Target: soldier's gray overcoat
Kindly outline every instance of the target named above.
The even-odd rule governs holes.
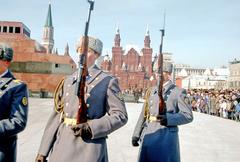
[[[167,110],[167,123],[168,123],[167,127],[163,126],[158,122],[150,122],[144,119],[144,108],[140,115],[136,126],[134,131],[133,136],[140,138],[141,143],[138,160],[140,162],[180,162],[180,154],[178,132],[178,125],[185,124],[191,122],[193,119],[191,108],[185,101],[186,97],[186,91],[175,86],[173,84],[170,80],[169,83],[164,87],[163,96],[166,104]],[[153,87],[151,90],[151,94],[148,100],[149,106],[149,114],[153,116],[158,115],[158,107],[159,99],[158,94],[157,87]],[[144,107],[146,103],[145,101]]]
[[[59,121],[61,115],[55,112],[51,116],[48,122],[40,145],[39,154],[49,157],[49,162],[108,162],[106,139],[107,135],[124,125],[127,121],[127,114],[124,101],[123,101],[117,79],[101,71],[97,66],[93,66],[89,71],[90,77],[87,81],[87,86],[86,101],[88,108],[88,122],[92,131],[93,136],[92,139],[84,140],[80,137],[74,137],[71,127]],[[79,104],[78,97],[74,95],[76,82],[76,72],[74,74],[66,78],[64,85],[64,113],[69,118],[76,118]]]
[[[23,131],[26,126],[27,121],[28,107],[28,92],[26,84],[22,82],[16,80],[10,71],[6,71],[8,72],[0,77],[0,88],[1,86],[0,93],[0,162],[15,162],[16,160],[17,135],[19,132]],[[9,82],[6,80],[10,79]]]

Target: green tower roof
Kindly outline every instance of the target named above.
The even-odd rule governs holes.
[[[51,4],[49,3],[48,11],[45,25],[47,27],[53,27],[52,23],[52,19],[51,8]]]

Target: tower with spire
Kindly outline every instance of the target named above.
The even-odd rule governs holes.
[[[146,72],[146,76],[150,77],[152,74],[152,49],[150,45],[151,41],[150,38],[150,34],[148,25],[147,25],[144,41],[144,48],[142,50],[143,56],[141,58],[141,63],[143,67],[144,67]]]
[[[54,41],[53,36],[54,38],[54,28],[52,22],[51,4],[49,1],[49,4],[47,16],[44,28],[43,37],[43,41],[42,43],[45,48],[48,54],[49,53],[53,53]]]
[[[65,49],[64,56],[69,56],[69,46],[67,42]]]
[[[122,59],[122,55],[123,51],[121,45],[120,30],[118,25],[117,24],[116,32],[114,40],[114,46],[112,48],[112,74],[114,75],[121,69]]]
[[[120,33],[119,26],[117,26],[116,32],[114,40],[114,46],[116,47],[120,47],[121,38],[120,37]]]
[[[150,41],[151,43],[150,37],[148,25],[147,26],[144,42],[144,48],[150,48]]]

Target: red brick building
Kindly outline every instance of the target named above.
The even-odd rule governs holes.
[[[48,12],[43,34],[43,43],[41,44],[35,40],[30,38],[31,31],[28,27],[21,22],[14,22],[0,21],[0,42],[9,44],[13,48],[14,52],[14,56],[13,61],[10,68],[14,74],[16,78],[21,80],[27,83],[29,89],[31,94],[42,92],[47,96],[52,96],[56,86],[61,79],[68,74],[70,74],[76,69],[76,65],[72,58],[70,57],[69,52],[69,48],[67,44],[66,46],[64,55],[58,55],[57,51],[54,52],[53,47],[54,47],[53,30],[52,20],[51,13],[51,5],[49,4]]]
[[[147,29],[144,40],[144,47],[140,50],[137,46],[133,45],[127,45],[125,49],[121,46],[121,40],[119,28],[118,27],[114,40],[114,45],[112,48],[112,60],[108,59],[104,59],[102,63],[102,69],[103,69],[110,72],[114,75],[119,78],[120,85],[122,90],[133,90],[137,89],[139,90],[143,90],[152,85],[153,83],[149,80],[152,76],[152,53],[153,51],[150,45],[151,41],[150,39],[149,30]]]

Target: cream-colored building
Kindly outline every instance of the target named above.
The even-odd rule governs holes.
[[[229,88],[236,89],[236,88],[240,88],[240,60],[235,59],[234,61],[230,62],[229,67],[230,74],[229,77],[228,84]]]
[[[181,78],[181,87],[187,89],[227,89],[227,82],[229,73],[229,69],[225,67],[210,69],[211,68],[207,68],[203,71],[202,69],[192,68],[189,67],[188,69],[197,69],[195,70],[187,71],[186,68],[182,68],[182,70],[178,73],[177,77],[178,79]]]
[[[174,73],[176,77],[183,77],[195,75],[203,75],[206,70],[206,68],[194,68],[186,64],[175,64],[174,67]]]

